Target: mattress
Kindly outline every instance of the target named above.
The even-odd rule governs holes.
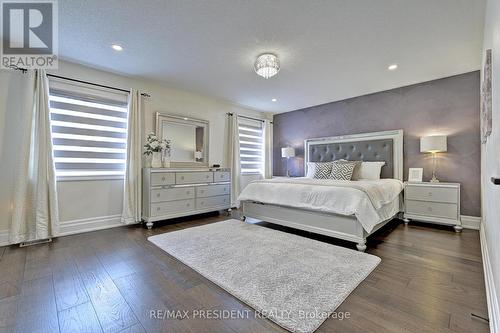
[[[255,181],[246,186],[239,196],[238,201],[251,201],[282,206],[350,216],[354,215],[367,232],[371,232],[376,225],[394,216],[399,210],[399,195],[403,189],[403,184],[400,180],[392,179],[348,181],[314,179],[302,177],[298,178],[278,178]]]

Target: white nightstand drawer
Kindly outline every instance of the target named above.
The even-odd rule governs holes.
[[[154,186],[170,185],[175,184],[175,173],[151,173],[151,185]]]
[[[217,196],[213,197],[203,198],[196,199],[196,208],[199,209],[207,208],[209,207],[226,206],[230,205],[230,196]]]
[[[151,216],[155,216],[166,215],[185,211],[194,210],[195,206],[195,199],[189,200],[180,200],[167,202],[155,203],[151,203]]]
[[[422,201],[406,200],[405,203],[406,206],[405,209],[406,214],[412,214],[424,216],[429,216],[453,219],[455,220],[458,219],[458,206],[455,204],[446,203],[430,202]]]
[[[196,188],[196,197],[200,198],[205,197],[217,196],[230,194],[230,185],[228,184],[226,185],[215,185],[201,186]]]
[[[223,182],[230,181],[230,172],[219,171],[215,171],[217,172],[214,172],[214,182]]]
[[[409,200],[416,200],[437,202],[446,203],[452,203],[456,204],[458,199],[458,189],[456,188],[437,187],[423,186],[407,185],[405,192],[405,198]]]
[[[191,199],[195,197],[195,187],[178,187],[180,188],[158,189],[151,190],[151,202],[157,202],[170,201],[187,199]]]
[[[213,176],[213,172],[178,172],[180,173],[176,173],[176,184],[182,184],[203,183],[211,183],[214,181]]]

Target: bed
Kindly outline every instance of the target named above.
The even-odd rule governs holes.
[[[354,242],[359,251],[366,251],[366,238],[385,225],[401,212],[401,195],[403,187],[403,130],[389,131],[310,139],[304,141],[304,156],[305,171],[307,175],[307,162],[324,162],[342,159],[366,161],[384,161],[385,165],[381,168],[381,180],[340,181],[312,179],[303,177],[297,178],[277,178],[253,182],[246,187],[240,195],[243,219],[251,218]]]

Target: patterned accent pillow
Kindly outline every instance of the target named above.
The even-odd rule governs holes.
[[[332,164],[334,163],[329,162],[326,162],[322,163],[316,163],[315,165],[315,169],[313,177],[315,179],[329,179],[331,174],[332,168]]]
[[[329,178],[335,180],[351,180],[354,170],[356,166],[359,162],[355,161],[351,162],[352,161],[337,161],[339,162],[332,163],[332,168],[331,173]]]

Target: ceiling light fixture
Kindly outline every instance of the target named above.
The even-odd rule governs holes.
[[[254,67],[256,73],[261,76],[267,79],[274,76],[279,72],[280,68],[280,63],[278,58],[276,55],[269,53],[265,53],[258,56],[255,62]]]
[[[399,67],[398,66],[397,64],[393,64],[388,66],[388,70],[394,71],[395,70]]]
[[[272,98],[271,100],[272,102],[276,102],[278,100],[276,98]]]
[[[124,48],[120,45],[116,44],[112,44],[111,46],[113,50],[118,51],[122,51],[123,49]]]

